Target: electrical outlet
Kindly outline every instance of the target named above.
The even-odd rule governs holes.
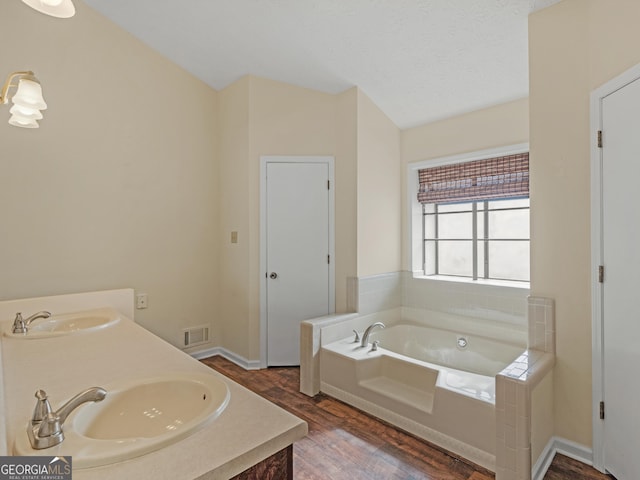
[[[139,309],[144,309],[148,308],[148,297],[146,293],[138,293],[140,294],[136,294],[136,308]]]

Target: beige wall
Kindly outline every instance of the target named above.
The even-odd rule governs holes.
[[[246,358],[250,355],[246,339],[249,334],[250,304],[250,293],[248,287],[251,264],[248,253],[250,242],[250,223],[249,206],[250,172],[249,157],[250,107],[249,103],[250,77],[245,77],[219,92],[219,146],[218,155],[220,164],[219,173],[220,180],[218,205],[220,222],[217,241],[220,247],[218,253],[220,300],[217,312],[220,336],[216,343]],[[231,244],[231,231],[238,232],[238,243]]]
[[[556,301],[556,324],[557,360],[554,378],[556,435],[588,446],[592,443],[591,380],[591,344],[590,167],[589,97],[592,90],[640,61],[640,50],[634,47],[640,40],[637,21],[640,17],[640,3],[635,0],[564,0],[560,3],[530,16],[529,29],[530,44],[531,168],[532,294],[553,297]]]
[[[250,176],[251,194],[249,198],[250,220],[250,236],[249,257],[251,262],[250,275],[247,280],[250,291],[249,359],[255,359],[260,357],[260,313],[259,309],[261,272],[259,271],[260,263],[260,157],[264,155],[336,155],[336,96],[257,77],[251,76],[250,81],[251,114],[250,121]],[[339,237],[335,243],[341,243]]]
[[[530,416],[531,422],[531,458],[534,465],[544,452],[555,432],[554,415],[554,379],[552,370],[541,382],[532,389],[531,394],[531,412]]]
[[[335,195],[336,213],[335,217],[336,241],[336,312],[341,313],[347,312],[347,278],[357,276],[357,240],[358,236],[357,221],[358,196],[357,187],[357,163],[358,159],[357,136],[358,114],[357,116],[358,89],[354,87],[338,95],[335,124],[337,129],[336,144],[336,163],[335,167],[336,185]]]
[[[220,156],[222,180],[220,206],[221,230],[219,239],[222,245],[220,258],[222,321],[222,346],[252,362],[260,358],[260,221],[260,157],[266,155],[331,155],[335,157],[335,176],[336,312],[345,312],[347,308],[346,285],[348,277],[400,270],[400,182],[399,129],[356,87],[336,96],[253,76],[247,76],[220,92]],[[238,230],[239,244],[230,244],[230,233]]]
[[[260,359],[260,282],[262,275],[260,268],[260,157],[266,155],[331,155],[335,157],[336,231],[336,309],[343,312],[346,308],[346,278],[355,272],[355,190],[355,104],[350,99],[355,98],[356,90],[339,95],[332,95],[253,76],[246,76],[220,92],[220,153],[221,169],[220,230],[221,315],[222,346],[247,360],[254,361]],[[238,231],[238,244],[230,244],[230,231]]]
[[[556,302],[556,332],[557,360],[555,370],[555,407],[556,432],[559,436],[587,445],[591,444],[591,380],[590,253],[589,152],[588,9],[588,2],[565,1],[530,17],[531,138],[530,142],[531,200],[531,295],[553,297]]]
[[[404,245],[402,262],[405,270],[411,271],[410,251],[408,235],[407,176],[407,164],[432,159],[497,147],[525,143],[529,140],[529,103],[527,98],[511,102],[401,131],[402,178],[403,244]]]
[[[430,123],[402,131],[402,157],[404,163],[408,163],[514,144],[527,142],[529,137],[529,125],[528,121],[529,103],[527,98],[518,100]]]
[[[357,274],[357,158],[358,92],[355,88],[336,96],[248,76],[217,93],[81,3],[75,18],[63,22],[37,13],[18,2],[10,2],[0,19],[1,35],[7,45],[14,38],[25,38],[19,48],[9,49],[3,60],[14,69],[33,69],[39,75],[50,107],[39,131],[27,131],[8,126],[0,127],[0,136],[4,149],[0,190],[3,236],[1,255],[0,298],[5,299],[130,286],[149,295],[149,309],[137,312],[136,319],[152,331],[178,346],[182,328],[203,323],[212,324],[212,346],[220,345],[251,361],[260,358],[259,293],[259,159],[261,155],[335,155],[336,163],[336,309],[346,311],[346,278]],[[231,231],[238,231],[238,244],[230,243]],[[381,122],[377,111],[371,125]]]
[[[362,91],[358,91],[357,118],[357,223],[358,227],[357,256],[357,273],[359,277],[401,271],[401,189],[400,130]]]
[[[18,1],[6,1],[0,16],[0,39],[3,45],[1,79],[13,70],[31,69],[39,76],[49,108],[39,130],[20,129],[8,125],[9,106],[0,107],[0,261],[0,299],[5,299],[125,287],[148,293],[149,309],[136,311],[136,319],[157,334],[177,345],[184,326],[212,322],[217,300],[217,239],[215,233],[217,210],[216,119],[217,93],[156,53],[78,1],[76,18],[62,21],[38,13]]]

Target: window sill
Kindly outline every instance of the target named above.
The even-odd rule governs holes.
[[[526,282],[508,281],[509,280],[482,279],[474,280],[470,278],[441,275],[434,275],[426,276],[419,272],[413,272],[413,278],[419,280],[423,280],[435,282],[444,282],[458,284],[506,288],[521,291],[526,290],[526,291],[530,290],[530,283]]]

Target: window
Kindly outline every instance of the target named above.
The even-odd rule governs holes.
[[[422,212],[422,263],[424,276],[441,275],[456,277],[468,277],[472,279],[502,280],[529,282],[529,191],[528,152],[511,155],[437,166],[418,170],[419,184],[418,198]]]

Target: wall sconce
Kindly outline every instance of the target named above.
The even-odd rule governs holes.
[[[0,104],[7,104],[9,99],[8,95],[11,87],[18,87],[12,98],[13,106],[10,110],[11,116],[9,120],[9,124],[19,127],[26,128],[39,128],[37,121],[43,118],[41,111],[47,108],[47,106],[42,95],[42,90],[39,82],[31,71],[25,71],[23,72],[15,72],[10,74],[0,92]],[[18,84],[11,83],[14,79],[18,79]]]
[[[69,18],[75,15],[75,7],[71,0],[21,0],[26,4],[32,8],[42,13],[59,18]]]

